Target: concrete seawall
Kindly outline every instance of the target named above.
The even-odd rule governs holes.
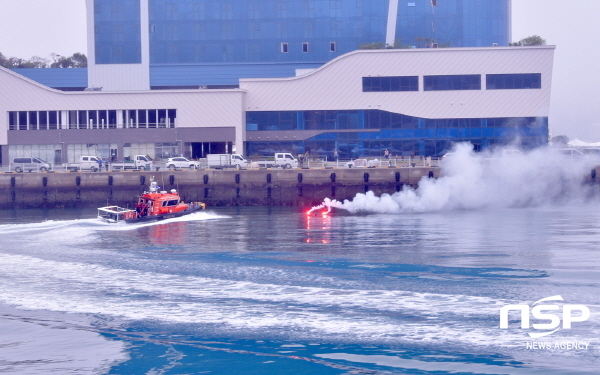
[[[372,191],[377,195],[399,191],[405,185],[416,186],[422,177],[437,178],[440,172],[439,168],[427,167],[410,168],[310,169],[279,170],[207,170],[185,171],[133,172],[59,173],[6,173],[0,175],[0,209],[26,208],[98,207],[108,205],[133,206],[137,196],[147,188],[152,176],[164,190],[177,189],[184,201],[201,201],[210,206],[259,205],[312,206],[320,203],[326,197],[340,200],[353,198],[358,193]]]

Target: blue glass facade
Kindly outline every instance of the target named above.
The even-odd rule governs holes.
[[[440,46],[451,47],[480,47],[491,46],[495,43],[500,46],[506,46],[510,41],[510,0],[440,0],[436,1],[424,0],[399,0],[396,34],[396,39],[403,44],[423,48],[434,42]]]
[[[250,69],[255,77],[272,77],[271,71],[265,64],[285,64],[289,73],[297,69],[312,68],[369,43],[385,43],[390,0],[148,0],[150,57],[152,86],[166,87],[236,83],[252,64],[264,64]],[[491,46],[494,42],[501,46],[510,43],[510,0],[398,0],[398,9],[395,39],[404,45],[422,48],[433,46],[434,42],[440,46],[463,47]],[[140,0],[94,0],[96,64],[128,64],[141,62]],[[236,73],[216,82],[207,66],[221,67],[228,64],[234,65]],[[182,83],[182,74],[177,68],[184,67],[194,78]],[[159,66],[173,68],[158,70]]]
[[[141,63],[141,35],[140,4],[140,0],[94,0],[94,18],[95,46],[96,64],[137,64]]]
[[[428,119],[415,117],[378,110],[345,110],[343,111],[288,111],[266,112],[246,112],[248,142],[246,144],[248,155],[271,155],[276,152],[304,153],[308,148],[313,154],[332,157],[334,149],[338,149],[340,158],[356,158],[360,156],[381,156],[387,147],[393,155],[404,156],[418,155],[429,156],[438,156],[449,150],[455,142],[471,142],[479,148],[485,148],[517,141],[526,149],[547,144],[548,138],[548,117],[453,119]],[[319,129],[328,131],[305,140],[293,141],[281,140],[284,136],[273,137],[272,131],[318,130]]]
[[[387,20],[388,0],[235,0],[168,0],[150,0],[150,64],[172,64],[246,62],[324,62],[355,49],[361,44],[384,41]]]
[[[149,0],[150,58],[151,64],[179,64],[239,62],[326,62],[337,56],[357,49],[361,44],[385,43],[389,0],[193,0]],[[510,36],[510,0],[446,0],[434,2],[427,0],[399,0],[396,39],[407,46],[425,47],[433,40],[441,46],[475,46],[508,45]]]

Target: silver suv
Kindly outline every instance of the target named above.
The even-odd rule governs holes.
[[[200,167],[200,163],[196,161],[192,161],[184,157],[177,157],[173,158],[169,158],[166,163],[166,168],[172,170],[183,168],[188,168],[191,170],[197,169]]]
[[[43,160],[39,158],[33,157],[16,157],[11,160],[10,165],[11,170],[13,170],[18,173],[25,171],[23,170],[45,172],[52,169],[51,165]]]

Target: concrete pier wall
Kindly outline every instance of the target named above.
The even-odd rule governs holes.
[[[278,169],[252,170],[215,170],[136,172],[54,173],[10,173],[0,174],[0,209],[26,208],[97,207],[108,205],[132,206],[138,195],[147,188],[152,176],[163,190],[177,189],[184,201],[203,201],[209,206],[261,205],[310,206],[318,204],[326,197],[342,200],[351,199],[359,192],[372,191],[377,195],[399,191],[405,185],[416,186],[421,178],[435,178],[439,176],[439,168],[420,167],[412,168],[311,169],[282,170]]]

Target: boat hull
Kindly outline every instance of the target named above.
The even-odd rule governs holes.
[[[187,209],[177,212],[168,213],[153,215],[149,215],[141,217],[134,218],[122,220],[128,223],[134,223],[147,222],[158,221],[167,219],[172,218],[184,216],[201,210],[204,208],[201,206],[197,206],[195,207],[191,207]]]

